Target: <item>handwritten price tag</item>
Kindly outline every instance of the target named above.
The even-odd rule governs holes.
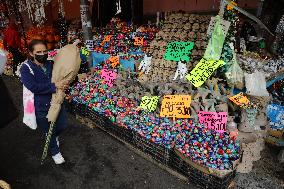
[[[248,98],[242,93],[242,92],[238,94],[229,98],[229,99],[237,105],[240,106],[244,106],[249,104],[250,102]]]
[[[102,68],[101,77],[103,80],[104,78],[104,82],[110,87],[112,87],[116,79],[117,75],[117,73],[111,70],[103,69]]]
[[[89,56],[90,54],[90,53],[87,49],[86,47],[82,47],[81,49],[81,53],[86,56]]]
[[[190,57],[191,51],[192,50],[194,46],[194,42],[171,42],[169,43],[168,43],[166,52],[164,56],[164,58],[165,60],[178,61],[184,60],[188,62],[190,61]]]
[[[48,51],[48,60],[53,60],[53,59],[58,53],[58,49],[55,49],[51,51]]]
[[[119,56],[112,56],[109,58],[110,64],[111,62],[112,68],[118,67],[117,66],[119,63]]]
[[[160,115],[162,117],[172,117],[173,119],[178,118],[190,118],[190,110],[191,96],[187,95],[168,95],[164,96],[162,103]]]
[[[104,42],[109,42],[111,40],[112,36],[113,35],[107,35],[101,43],[100,45],[102,46],[106,43]]]
[[[135,37],[134,40],[134,45],[139,46],[143,46],[144,42],[144,38],[142,37]]]
[[[222,60],[214,61],[216,60],[207,60],[204,58],[203,57],[200,61],[192,71],[185,77],[196,87],[200,87],[212,74],[217,68],[225,64],[226,63]]]
[[[142,109],[147,110],[150,112],[152,112],[156,110],[158,102],[159,102],[159,97],[157,96],[147,97],[149,96],[146,96],[142,97],[142,98],[140,106]]]
[[[222,133],[226,132],[227,120],[228,117],[227,112],[210,112],[200,111],[199,113],[198,111],[198,115],[199,121],[200,123],[205,125],[208,129],[212,129],[220,133]]]

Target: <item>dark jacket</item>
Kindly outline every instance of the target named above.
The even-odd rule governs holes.
[[[28,66],[27,66],[23,64],[20,70],[21,76],[21,80],[27,89],[28,89],[35,94],[34,95],[35,111],[40,112],[49,110],[52,94],[56,92],[56,88],[54,83],[51,83],[53,64],[52,62],[47,62],[45,65],[46,71],[46,75],[44,72],[42,68],[31,61],[28,61],[29,66],[30,66],[34,73],[34,75],[31,74],[29,69]]]

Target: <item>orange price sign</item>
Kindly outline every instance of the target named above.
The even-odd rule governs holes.
[[[190,118],[190,110],[191,96],[189,95],[165,95],[162,102],[160,116],[163,117],[172,117],[173,119],[178,118]]]
[[[244,95],[241,91],[240,93],[236,95],[229,98],[229,99],[235,103],[235,104],[239,106],[242,105],[248,105],[250,103],[249,99],[245,96]]]
[[[107,36],[106,35],[104,39],[100,44],[102,47],[105,43],[106,42],[110,41],[112,36],[113,35],[108,35]]]
[[[139,46],[143,46],[144,42],[144,38],[142,37],[135,37],[134,40],[134,45]]]
[[[110,63],[112,64],[112,68],[115,68],[119,63],[119,56],[111,56],[109,59]]]

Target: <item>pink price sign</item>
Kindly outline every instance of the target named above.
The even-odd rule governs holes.
[[[111,70],[103,69],[102,68],[101,76],[102,80],[103,78],[105,82],[109,87],[112,87],[114,83],[117,76],[117,73]]]
[[[205,125],[208,129],[212,129],[220,133],[222,133],[226,132],[227,120],[228,116],[227,112],[211,112],[199,111],[198,114],[199,121],[200,123]]]

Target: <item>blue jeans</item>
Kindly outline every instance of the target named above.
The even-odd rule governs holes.
[[[58,137],[67,127],[67,117],[66,112],[62,104],[62,107],[56,122],[53,131],[52,136],[50,142],[49,148],[52,155],[53,156],[59,153],[60,151],[59,147],[57,144],[56,137]],[[43,111],[35,111],[38,128],[39,126],[44,132],[46,134],[48,133],[50,125],[47,118],[46,117],[48,113],[49,112]]]

